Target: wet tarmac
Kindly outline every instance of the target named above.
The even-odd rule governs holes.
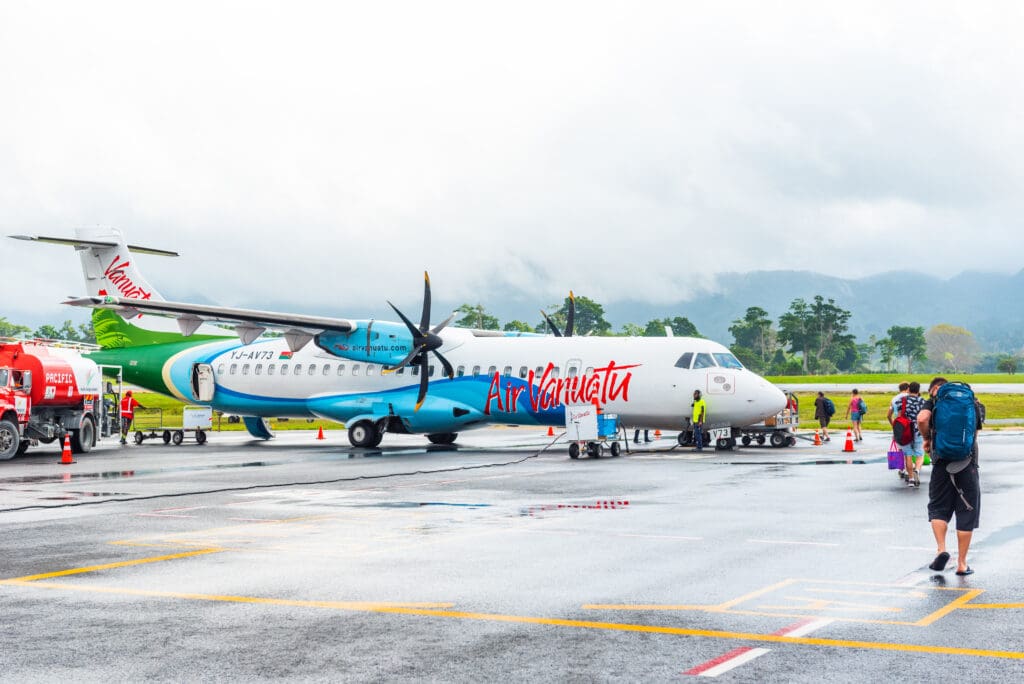
[[[733,681],[935,681],[1021,681],[1024,676],[1024,593],[1023,431],[989,431],[981,434],[983,509],[969,561],[976,573],[966,577],[926,569],[936,553],[926,514],[928,467],[920,489],[908,488],[884,463],[889,436],[871,432],[848,454],[836,438],[829,445],[695,452],[674,447],[674,434],[618,458],[572,460],[540,430],[505,428],[466,433],[457,447],[428,447],[421,437],[388,436],[378,451],[350,449],[343,434],[288,433],[267,444],[235,434],[214,434],[207,445],[105,447],[61,467],[56,450],[0,463],[0,670],[5,681],[252,681],[658,681],[715,676]]]

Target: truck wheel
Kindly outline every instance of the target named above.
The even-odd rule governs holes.
[[[170,431],[169,430],[165,430],[162,434],[162,438],[163,442],[165,445],[170,443],[171,439],[172,436]]]
[[[568,450],[571,459],[578,459],[580,454],[580,448],[578,443],[573,442],[569,444]]]
[[[92,420],[86,416],[83,420],[79,429],[71,431],[71,444],[72,452],[76,454],[81,454],[89,452],[94,444],[95,430]]]
[[[183,442],[184,436],[184,432],[180,430],[176,430],[172,435],[172,441],[175,446],[179,445]]]
[[[621,448],[618,442],[613,442],[610,446],[611,457],[619,457]]]
[[[206,433],[202,430],[197,430],[196,435],[196,442],[201,445],[207,441]]]
[[[773,432],[770,437],[770,443],[772,447],[779,448],[785,445],[787,440],[786,436],[780,432]]]
[[[137,431],[134,435],[134,441],[136,445],[142,445],[143,442],[145,438],[145,434],[141,431]]]
[[[16,424],[9,420],[5,419],[0,421],[0,460],[7,460],[13,458],[18,452],[22,440]]]
[[[743,435],[741,438],[741,442],[744,447],[746,447],[750,445],[752,440],[750,436],[748,435]]]

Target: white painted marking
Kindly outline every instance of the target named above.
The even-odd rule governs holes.
[[[830,619],[818,619],[799,626],[790,631],[781,632],[783,636],[794,637],[802,637],[818,629],[825,627],[834,621]]]
[[[716,677],[769,652],[771,649],[757,648],[752,649],[702,672],[697,676],[710,677]]]
[[[747,539],[748,543],[776,544],[787,545],[803,545],[818,546],[837,547],[841,544],[835,543],[811,542],[805,541],[771,540]]]

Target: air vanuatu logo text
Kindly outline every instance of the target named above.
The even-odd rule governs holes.
[[[510,379],[503,389],[501,372],[495,372],[490,384],[484,410],[484,415],[491,415],[493,409],[497,412],[513,413],[517,411],[522,392],[527,392],[531,410],[535,412],[552,409],[568,404],[589,404],[596,401],[602,404],[619,399],[629,401],[629,387],[633,373],[627,370],[638,367],[642,364],[618,366],[611,360],[608,365],[583,375],[563,378],[553,376],[554,363],[549,363],[535,386],[536,371],[530,370],[524,384],[514,385]]]
[[[152,293],[135,284],[125,271],[130,265],[130,260],[120,261],[120,256],[115,256],[113,260],[104,272],[104,277],[117,288],[118,291],[123,297],[150,300]]]

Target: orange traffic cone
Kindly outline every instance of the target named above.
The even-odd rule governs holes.
[[[72,454],[69,434],[65,434],[65,436],[61,458],[60,464],[64,465],[76,463],[72,458]]]
[[[817,446],[823,445],[818,430],[815,430],[814,445]]]
[[[547,437],[548,435],[549,437],[554,436],[554,431],[552,426],[549,426],[547,433]]]
[[[656,439],[660,439],[662,435],[662,434],[659,428],[654,431],[654,435]]]
[[[318,434],[316,438],[318,440],[323,440],[325,439],[323,430],[322,426],[320,426],[318,432]]]
[[[848,430],[844,447],[842,451],[845,452],[854,452],[856,451],[853,445],[852,432]]]

